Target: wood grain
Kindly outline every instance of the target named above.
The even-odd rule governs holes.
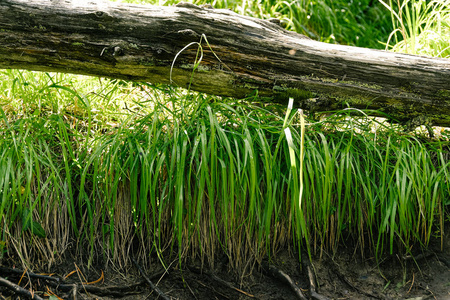
[[[403,122],[413,119],[433,125],[450,126],[450,60],[431,58],[339,45],[325,44],[285,30],[273,22],[239,15],[228,10],[205,8],[186,3],[171,7],[133,5],[106,1],[32,0],[1,0],[0,5],[0,68],[73,73],[155,83],[172,84],[211,94],[241,98],[249,96],[257,90],[263,101],[285,102],[290,97],[294,97],[299,107],[314,111],[326,111],[348,107],[380,110]],[[203,51],[203,58],[191,81],[191,76],[200,40]]]

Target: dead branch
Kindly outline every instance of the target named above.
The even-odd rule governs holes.
[[[33,292],[31,292],[7,280],[2,277],[0,277],[0,285],[5,287],[17,294],[25,297],[29,299],[38,300],[43,300],[43,298],[42,298],[35,293]]]
[[[98,0],[89,1],[73,0],[1,0],[0,8],[0,68],[61,72],[176,85],[211,94],[243,98],[258,92],[261,101],[274,102],[284,102],[290,97],[294,97],[298,106],[309,111],[324,111],[337,110],[348,107],[369,110],[373,114],[387,114],[399,122],[410,122],[410,127],[422,125],[450,126],[450,60],[409,55],[362,48],[327,44],[311,40],[302,35],[287,31],[278,25],[268,21],[239,15],[228,10],[214,9],[183,3],[173,7],[145,6]],[[195,62],[198,48],[203,52],[202,60],[197,68]]]

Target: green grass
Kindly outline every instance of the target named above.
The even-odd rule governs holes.
[[[393,30],[390,36],[387,44],[387,48],[392,48],[394,51],[420,55],[426,55],[436,57],[442,57],[446,58],[450,57],[450,1],[446,0],[439,0],[427,1],[423,0],[393,1],[386,2],[379,0],[391,13]]]
[[[129,263],[130,253],[148,262],[154,254],[165,266],[173,254],[184,260],[196,257],[212,265],[219,254],[227,255],[232,268],[243,274],[249,270],[254,262],[276,254],[281,248],[306,249],[310,254],[335,253],[343,245],[357,248],[363,255],[374,255],[378,258],[390,253],[410,253],[413,249],[426,248],[432,238],[442,237],[444,223],[449,221],[450,187],[449,132],[443,130],[439,139],[430,140],[419,134],[404,134],[401,127],[361,115],[350,117],[348,111],[335,112],[321,122],[292,109],[273,105],[255,105],[258,99],[225,99],[162,86],[60,74],[2,70],[0,74],[0,219],[0,258],[18,256],[24,265],[38,265],[50,268],[61,261],[68,252],[74,253],[91,265],[98,261],[110,261],[122,267]],[[287,27],[326,41],[376,47],[384,32],[386,41],[391,29],[375,24],[390,19],[389,12],[378,3],[369,7],[368,0],[359,6],[346,2],[304,1],[287,2],[217,1],[213,5],[264,18],[275,16],[284,20]]]
[[[73,241],[88,250],[89,264],[100,254],[119,264],[127,264],[130,250],[144,258],[151,253],[157,253],[163,262],[172,248],[183,258],[198,256],[212,265],[218,252],[228,255],[232,267],[243,272],[249,257],[258,260],[284,247],[304,248],[312,253],[335,252],[342,243],[351,241],[362,250],[380,256],[386,253],[409,252],[412,245],[426,246],[435,232],[440,232],[450,196],[448,142],[423,143],[416,139],[399,133],[395,127],[381,124],[379,130],[373,132],[367,122],[374,122],[366,117],[358,121],[333,117],[326,122],[307,124],[302,143],[301,120],[296,112],[284,116],[282,107],[261,107],[230,99],[219,102],[200,94],[183,94],[179,90],[161,94],[155,87],[127,84],[121,89],[114,89],[118,82],[103,80],[98,90],[91,89],[89,79],[55,88],[57,82],[66,79],[61,75],[2,70],[3,79],[1,142],[1,197],[0,220],[5,226],[2,232],[3,250],[18,253],[25,263],[44,261],[48,264],[56,263]],[[94,114],[105,102],[117,111],[105,111],[101,117]],[[6,96],[18,87],[14,100]],[[290,133],[289,144],[284,133],[287,127]],[[133,103],[134,107],[126,109],[123,103]],[[132,102],[139,95],[142,102]],[[304,147],[303,160],[299,150]]]

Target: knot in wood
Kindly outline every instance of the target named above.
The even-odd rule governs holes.
[[[114,20],[114,17],[113,17],[107,13],[103,11],[96,11],[96,12],[92,14],[96,17],[95,18],[99,19],[103,21],[109,22]]]
[[[185,30],[181,30],[177,31],[177,34],[180,34],[184,36],[190,36],[199,37],[200,35],[198,33],[191,29],[183,29]]]
[[[269,19],[268,20],[268,21],[277,25],[281,26],[281,20],[277,18],[271,18]]]
[[[121,47],[117,46],[115,48],[114,46],[113,52],[113,56],[120,56],[124,54],[123,49]]]
[[[180,2],[176,4],[175,7],[185,8],[194,9],[202,9],[202,8],[192,3],[188,2]]]
[[[199,6],[202,8],[205,9],[214,9],[214,7],[210,4],[203,4]]]

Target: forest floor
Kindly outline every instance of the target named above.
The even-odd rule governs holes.
[[[99,299],[103,300],[118,299],[130,300],[149,299],[178,299],[182,300],[193,299],[258,299],[263,300],[284,299],[407,299],[411,300],[434,299],[450,299],[450,227],[443,240],[443,251],[441,251],[441,240],[434,240],[426,253],[416,255],[415,259],[393,255],[386,258],[377,264],[373,258],[361,259],[361,255],[345,248],[340,249],[334,257],[322,252],[322,258],[314,257],[309,270],[314,270],[316,281],[316,294],[311,298],[310,278],[307,265],[299,263],[298,256],[287,250],[281,251],[267,264],[256,266],[244,277],[234,276],[225,262],[217,264],[212,272],[206,268],[201,269],[193,264],[181,266],[175,261],[167,273],[158,265],[151,269],[145,269],[143,277],[136,264],[124,271],[118,271],[110,266],[104,273],[104,281],[83,286],[79,285],[75,298],[72,288],[62,286],[58,288],[44,279],[35,278],[30,281],[35,293],[48,300],[47,287],[61,299]],[[65,283],[71,284],[98,279],[102,275],[101,267],[89,269],[86,273],[80,272],[67,278]],[[5,277],[11,282],[17,283],[21,276],[6,272],[15,263],[10,259],[3,262],[3,268],[0,277]],[[65,276],[74,268],[74,262],[67,261],[56,268],[52,277]],[[21,296],[0,284],[0,299],[28,299]],[[163,296],[151,288],[145,276],[158,287]],[[21,285],[28,289],[30,282],[23,280]],[[305,298],[294,291],[294,284]],[[288,276],[292,280],[293,286],[285,280]],[[81,274],[87,278],[83,280]]]

